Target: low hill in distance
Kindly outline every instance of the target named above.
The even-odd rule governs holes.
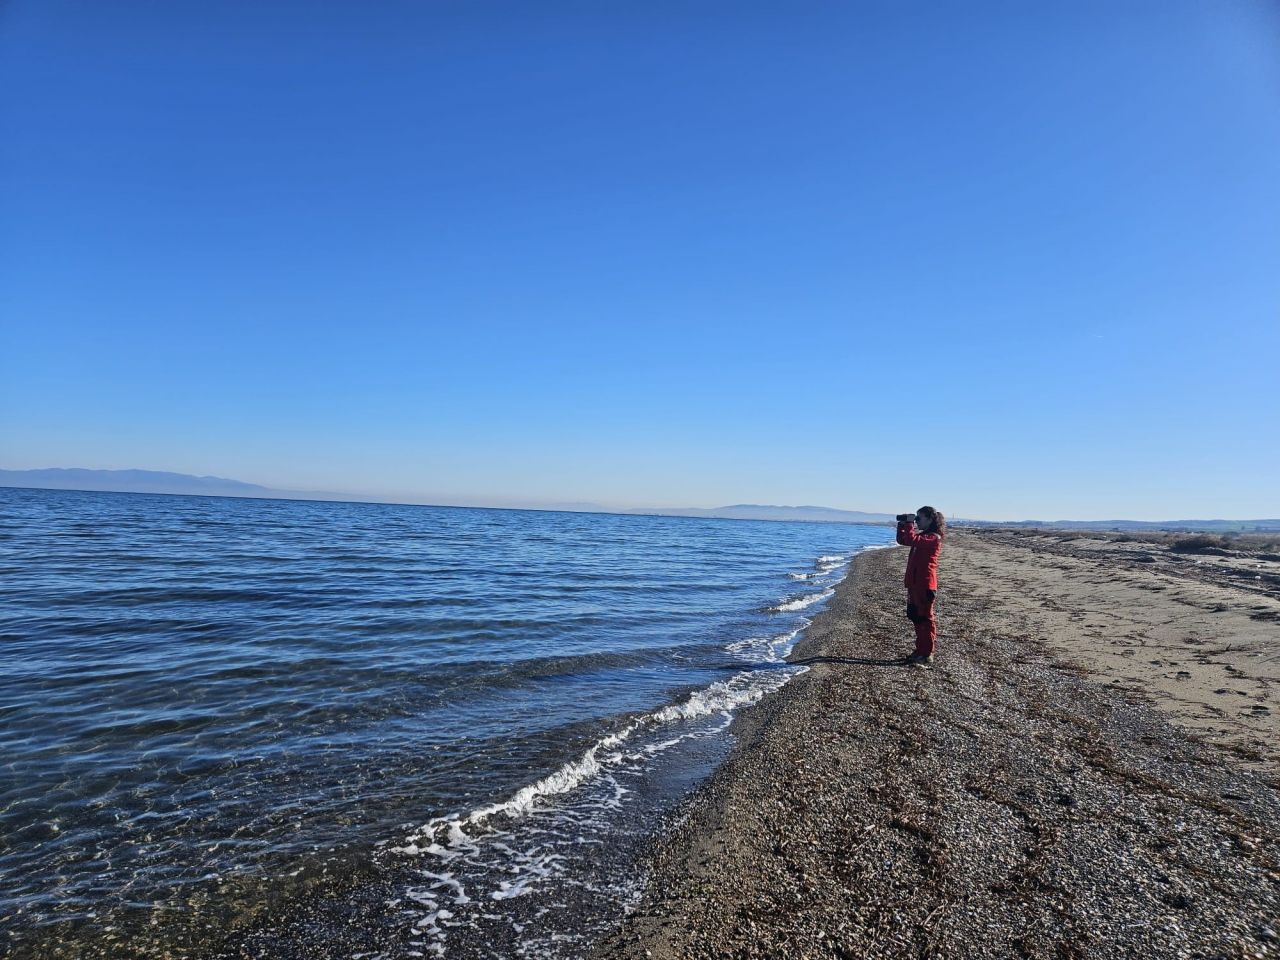
[[[261,485],[213,476],[196,476],[170,472],[143,470],[102,470],[75,468],[53,468],[30,470],[0,470],[0,486],[111,492],[128,492],[253,497],[277,497],[281,493]]]
[[[298,491],[277,489],[253,483],[213,476],[198,476],[171,472],[129,469],[125,470],[106,470],[75,468],[50,468],[29,470],[0,470],[0,487],[13,487],[86,491],[276,499],[326,500],[361,502],[381,502],[374,498],[324,491]]]

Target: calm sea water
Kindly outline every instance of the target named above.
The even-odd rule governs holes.
[[[18,956],[385,956],[578,956],[637,893],[636,853],[665,811],[723,755],[732,711],[782,684],[796,670],[781,660],[858,549],[891,541],[884,527],[0,489],[0,948]]]

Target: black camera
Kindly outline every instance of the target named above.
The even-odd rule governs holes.
[[[913,513],[898,514],[896,517],[897,522],[914,522],[917,514]]]

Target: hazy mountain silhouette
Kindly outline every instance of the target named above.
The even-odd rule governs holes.
[[[363,502],[379,502],[379,498],[329,491],[302,491],[277,489],[237,480],[213,476],[197,476],[171,472],[129,469],[123,470],[105,470],[74,468],[51,468],[28,470],[0,470],[0,487],[19,487],[90,491],[238,497],[272,499],[332,500]]]

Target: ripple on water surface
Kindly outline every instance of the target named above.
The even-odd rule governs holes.
[[[0,711],[5,777],[0,783],[0,928],[16,956],[201,956],[230,929],[233,945],[266,956],[303,956],[322,943],[382,944],[386,956],[445,951],[451,956],[575,955],[636,890],[635,853],[662,813],[724,753],[728,718],[794,673],[781,660],[856,550],[890,539],[883,528],[352,504],[0,489],[0,667],[7,678]]]

